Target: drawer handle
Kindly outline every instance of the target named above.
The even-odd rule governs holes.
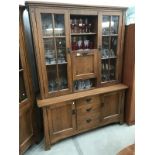
[[[90,119],[87,119],[86,122],[89,123],[93,120]]]
[[[85,110],[88,112],[91,111],[92,108],[89,108]]]
[[[93,99],[89,98],[85,100],[87,101],[88,102],[89,102]]]

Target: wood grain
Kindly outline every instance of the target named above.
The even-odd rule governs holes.
[[[90,96],[98,95],[99,94],[108,93],[121,90],[129,88],[125,85],[121,84],[119,84],[115,85],[101,88],[97,88],[92,90],[76,93],[66,95],[52,98],[42,100],[38,99],[37,102],[37,103],[39,107],[50,106],[48,105],[53,106],[51,105],[55,106],[55,104],[57,104],[67,101],[75,100],[78,99]]]

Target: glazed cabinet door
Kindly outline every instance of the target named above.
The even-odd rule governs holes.
[[[42,89],[43,87],[44,93],[44,98],[50,97],[53,96],[62,95],[71,92],[71,82],[70,73],[71,75],[70,68],[70,57],[67,51],[68,43],[69,43],[68,38],[68,30],[67,26],[68,16],[67,11],[63,10],[45,9],[37,9],[36,12],[36,16],[39,45],[38,62],[38,67],[41,73],[40,82]]]
[[[99,20],[100,24],[99,29],[101,35],[99,40],[100,50],[100,81],[101,85],[107,84],[110,83],[116,83],[121,81],[121,77],[122,57],[122,44],[121,46],[122,37],[121,39],[122,33],[122,12],[103,12],[99,14]]]
[[[63,103],[61,106],[52,107],[48,107],[47,110],[48,122],[49,126],[50,138],[51,142],[57,141],[57,140],[68,136],[73,134],[75,130],[76,126],[75,121],[75,106],[74,102],[70,101],[70,102],[66,103],[68,102]]]
[[[102,95],[101,97],[102,113],[102,120],[105,124],[114,122],[118,122],[122,123],[123,122],[124,106],[124,92],[122,91],[117,91],[119,92],[114,92]]]

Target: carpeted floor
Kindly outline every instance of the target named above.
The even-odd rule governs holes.
[[[116,124],[112,124],[114,125],[109,125],[105,127],[99,128],[95,130],[91,131],[75,136],[68,138],[57,143],[51,146],[51,149],[47,151],[44,151],[44,144],[43,140],[39,145],[34,145],[28,149],[28,151],[24,154],[27,155],[115,155],[121,150],[127,146],[134,143],[135,141],[135,129],[135,125],[129,126],[125,124],[123,125]]]

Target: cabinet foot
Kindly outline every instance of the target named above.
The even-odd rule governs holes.
[[[124,121],[122,119],[120,122],[120,125],[124,124]]]
[[[45,151],[51,150],[50,149],[51,145],[49,145],[45,144]]]

